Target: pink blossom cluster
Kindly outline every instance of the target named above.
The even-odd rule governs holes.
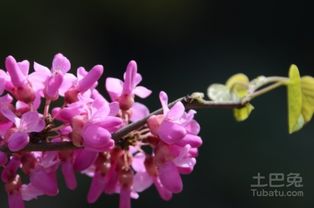
[[[97,65],[88,70],[82,67],[77,68],[76,75],[70,73],[71,63],[66,57],[59,53],[54,56],[51,69],[36,62],[32,65],[34,70],[30,72],[30,63],[26,60],[18,62],[14,57],[8,56],[5,60],[5,70],[0,70],[0,154],[1,178],[8,196],[8,202],[9,208],[24,208],[24,201],[29,201],[43,195],[56,196],[59,192],[57,178],[57,170],[61,170],[66,186],[72,190],[77,188],[76,173],[81,173],[91,177],[91,183],[87,195],[87,201],[92,204],[103,194],[120,194],[120,208],[131,208],[131,198],[139,198],[139,193],[154,185],[161,198],[165,200],[170,200],[173,194],[181,192],[183,186],[180,174],[189,174],[193,170],[202,140],[199,136],[200,126],[194,119],[195,110],[186,111],[184,104],[179,101],[169,109],[167,93],[161,91],[159,96],[164,114],[150,116],[148,108],[144,105],[135,101],[135,96],[142,98],[148,97],[152,93],[148,88],[139,85],[143,77],[137,72],[137,65],[135,61],[130,61],[126,69],[123,80],[110,77],[106,79],[105,86],[111,101],[107,100],[96,88],[97,84],[103,73],[103,66]],[[114,138],[113,134],[119,130],[146,117],[148,118],[144,125],[118,138]],[[61,143],[66,142],[73,144],[73,148],[67,148],[50,151],[43,148],[47,144]],[[36,145],[37,149],[30,149],[30,145]]]

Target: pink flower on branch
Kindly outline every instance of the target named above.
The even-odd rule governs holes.
[[[29,61],[18,62],[11,56],[7,57],[5,63],[7,72],[0,70],[0,155],[1,179],[5,185],[8,196],[9,208],[24,208],[24,201],[32,200],[42,196],[56,196],[59,192],[56,174],[60,168],[67,187],[71,190],[77,189],[78,183],[75,173],[82,173],[92,178],[87,196],[87,203],[95,203],[102,194],[120,194],[119,208],[131,208],[131,199],[138,199],[141,192],[154,185],[162,199],[170,200],[173,195],[183,190],[181,174],[190,174],[195,167],[198,149],[203,142],[199,136],[200,126],[194,118],[196,112],[192,110],[186,111],[183,102],[178,102],[169,108],[168,97],[164,91],[159,94],[163,112],[151,114],[146,106],[135,101],[135,97],[146,98],[151,94],[151,90],[139,85],[143,78],[137,71],[137,65],[135,61],[130,61],[125,71],[123,81],[112,77],[106,78],[106,86],[111,102],[107,100],[96,88],[104,70],[102,65],[96,65],[88,72],[82,67],[77,68],[76,75],[70,73],[71,63],[63,54],[59,53],[53,57],[51,69],[37,63],[33,64],[34,71],[29,73]],[[117,134],[121,130],[127,130],[122,134]]]

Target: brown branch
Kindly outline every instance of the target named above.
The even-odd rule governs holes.
[[[187,109],[195,109],[216,108],[234,108],[243,106],[246,103],[236,102],[225,102],[207,101],[207,100],[192,98],[194,97],[187,95],[189,96],[182,97],[168,104],[169,109],[178,102],[181,101]],[[77,149],[82,147],[74,146],[72,142],[53,142],[49,143],[32,143],[28,144],[25,148],[18,152],[42,151],[60,151],[64,150]],[[117,141],[124,136],[133,131],[141,127],[146,124],[146,122],[151,116],[161,114],[164,109],[160,108],[142,119],[136,122],[130,124],[122,128],[116,132],[112,134],[112,138]],[[8,153],[12,153],[5,144],[4,146],[0,147],[0,151]]]

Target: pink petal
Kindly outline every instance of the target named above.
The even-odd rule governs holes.
[[[64,54],[59,53],[55,55],[52,63],[52,70],[55,71],[59,71],[59,70],[64,73],[66,73],[70,70],[71,66],[71,64],[69,60],[64,56],[62,55]]]
[[[144,163],[146,157],[144,152],[140,152],[138,153],[133,157],[132,164],[133,169],[137,172],[146,172],[146,169]]]
[[[114,193],[116,190],[117,185],[118,181],[118,175],[116,169],[116,165],[112,165],[107,174],[106,177],[107,182],[106,182],[104,190],[105,193],[110,194]]]
[[[23,132],[14,132],[9,138],[8,143],[8,147],[11,151],[15,152],[23,149],[29,142],[29,137],[27,133]]]
[[[159,177],[156,178],[153,180],[156,188],[160,196],[163,200],[168,201],[172,198],[172,194],[169,190],[168,191],[165,187],[161,182],[159,178]]]
[[[133,93],[141,98],[145,98],[149,96],[149,95],[153,92],[145,87],[141,86],[137,86],[134,90]]]
[[[77,183],[73,166],[72,162],[69,159],[62,163],[61,169],[62,167],[62,171],[65,181],[65,182],[67,186],[70,190],[74,190],[77,186]]]
[[[4,92],[5,88],[5,79],[1,77],[0,78],[0,95]]]
[[[84,147],[87,149],[94,151],[101,152],[109,150],[114,147],[114,142],[111,138],[111,134],[105,129],[99,126],[91,124],[84,128],[83,131],[82,136],[84,140]]]
[[[12,194],[8,194],[8,202],[9,208],[23,208],[25,207],[24,202],[22,199],[21,193],[18,191],[13,192]]]
[[[105,184],[106,181],[104,176],[101,173],[97,172],[96,172],[93,178],[88,192],[87,199],[88,203],[93,203],[97,201],[97,200],[100,196],[104,190]]]
[[[136,74],[134,80],[134,86],[136,86],[142,81],[142,77],[141,74],[137,73]]]
[[[144,105],[140,103],[136,103],[138,102],[134,103],[131,109],[132,112],[131,117],[131,121],[134,122],[135,122],[149,115],[149,111],[148,108]]]
[[[168,98],[167,94],[163,91],[162,90],[159,94],[159,98],[163,109],[163,114],[165,115],[167,114],[169,110],[168,103]]]
[[[45,91],[45,95],[48,99],[55,100],[57,99],[59,94],[58,91],[61,85],[62,85],[63,79],[63,75],[59,73],[54,73],[54,75],[49,78],[48,79],[46,83]]]
[[[88,73],[85,69],[84,67],[78,67],[77,72],[77,76],[78,80],[80,80],[84,78]]]
[[[165,188],[174,193],[178,193],[182,191],[183,187],[181,177],[176,166],[170,161],[159,166],[159,175],[161,183],[165,186]]]
[[[104,118],[103,119],[103,120],[99,122],[97,122],[97,126],[98,125],[103,128],[109,131],[110,132],[114,132],[118,130],[123,124],[123,120],[120,118],[112,116],[108,116]]]
[[[40,190],[35,187],[31,184],[27,184],[29,185],[22,185],[21,189],[22,199],[25,201],[30,201],[37,198],[39,196],[43,195],[44,193]]]
[[[150,117],[147,121],[148,126],[150,130],[153,135],[158,136],[158,134],[159,128],[164,119],[164,115],[160,114],[161,115],[156,115],[150,116]]]
[[[49,196],[56,196],[58,193],[58,188],[57,184],[56,177],[55,173],[46,173],[45,170],[41,169],[37,169],[32,172],[30,176],[30,180],[32,185],[44,193]]]
[[[190,121],[186,127],[187,131],[192,134],[196,135],[199,134],[200,130],[200,126],[198,122],[195,120],[191,120],[193,121]]]
[[[190,145],[193,147],[200,147],[202,144],[202,139],[198,136],[190,134],[186,134],[177,144],[181,146]]]
[[[121,95],[123,87],[123,82],[121,80],[114,78],[108,77],[106,80],[106,89],[108,92],[110,96],[110,98],[114,101],[118,100],[118,99]]]
[[[51,75],[51,71],[46,67],[36,62],[35,61],[33,66],[35,71],[39,78],[41,77],[44,80]]]
[[[122,187],[120,191],[120,197],[119,208],[131,208],[131,198],[130,196],[131,192],[129,187]]]
[[[166,120],[164,120],[161,124],[158,131],[158,134],[161,140],[162,139],[165,143],[169,144],[173,144],[176,143],[183,138],[186,134],[186,129],[180,125],[177,124]]]
[[[9,56],[8,56],[5,61],[5,65],[8,72],[11,78],[12,82],[16,87],[20,87],[26,84],[27,80],[26,81],[26,77],[18,65],[18,64],[14,58],[15,57]]]
[[[120,109],[119,104],[118,102],[113,102],[109,104],[110,109],[109,116],[115,116],[119,113]]]
[[[20,168],[21,164],[20,160],[18,158],[14,157],[13,157],[4,168],[1,173],[1,180],[5,183],[7,183],[13,180],[16,175],[17,170]]]
[[[133,180],[133,190],[137,192],[141,192],[145,190],[151,186],[153,182],[152,178],[146,173],[148,172],[138,172],[134,175]]]
[[[103,66],[101,65],[97,65],[93,67],[84,78],[79,81],[77,88],[77,90],[81,92],[81,93],[86,91],[92,87],[94,87],[93,86],[101,76],[103,72]]]
[[[30,61],[24,60],[22,61],[17,63],[22,73],[26,76],[28,76],[30,63],[28,62]]]
[[[86,169],[92,165],[95,161],[98,155],[98,153],[96,152],[84,149],[82,150],[78,150],[77,153],[75,161],[73,166],[76,171],[81,171]]]
[[[104,108],[108,108],[109,110],[107,111],[110,111],[109,103],[102,95],[97,89],[93,89],[92,92],[92,97],[94,100],[93,104],[91,105],[97,109]]]
[[[59,89],[59,94],[62,96],[64,96],[65,92],[69,90],[74,84],[77,79],[73,74],[67,73],[63,75],[63,81]]]
[[[8,108],[0,108],[0,112],[3,116],[9,120],[17,126],[21,125],[20,124],[20,119]]]
[[[24,130],[26,132],[39,132],[43,130],[45,126],[45,122],[44,122],[43,118],[41,118],[37,112],[27,112],[23,114],[21,118],[21,126],[20,128]]]
[[[135,82],[134,84],[136,73],[137,75],[137,66],[136,62],[132,60],[132,62],[131,60],[127,66],[125,77],[125,81],[123,87],[123,93],[127,95],[131,94],[133,90],[135,87]]]
[[[5,122],[0,122],[0,136],[4,136],[11,127],[12,127],[13,123],[9,121]]]
[[[167,114],[166,117],[167,118],[171,120],[178,120],[183,116],[185,112],[185,108],[183,104],[181,103],[183,102],[177,102],[170,110]]]

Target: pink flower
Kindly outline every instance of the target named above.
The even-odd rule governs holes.
[[[54,56],[52,63],[51,71],[46,67],[35,62],[34,65],[35,72],[30,75],[30,80],[32,81],[34,88],[38,91],[42,91],[45,97],[50,100],[56,100],[60,94],[69,88],[67,86],[67,82],[71,82],[72,76],[67,73],[71,67],[70,61],[64,56],[60,52]]]
[[[49,152],[45,153],[40,153],[34,154],[36,153],[26,155],[23,161],[23,165],[26,166],[30,161],[34,163],[31,165],[29,171],[28,169],[29,175],[30,183],[26,185],[23,185],[22,189],[22,193],[23,199],[28,201],[38,197],[42,195],[54,196],[58,194],[58,187],[56,175],[56,172],[60,162],[58,158],[57,152]]]
[[[182,102],[177,102],[174,106],[169,109],[168,104],[168,97],[166,93],[162,91],[160,94],[160,99],[163,109],[163,116],[153,116],[148,120],[148,124],[153,134],[157,135],[162,141],[168,144],[178,144],[182,146],[189,144],[194,147],[198,147],[201,146],[202,142],[201,138],[197,136],[200,128],[198,123],[193,119],[195,111],[191,110],[187,113],[185,112],[185,108]]]
[[[43,130],[45,126],[45,123],[38,113],[34,112],[28,112],[22,115],[21,119],[16,116],[13,112],[8,109],[4,110],[2,110],[3,115],[8,119],[15,124],[14,133],[12,133],[8,139],[8,146],[11,151],[18,151],[24,148],[29,142],[30,136],[29,138],[29,133],[34,132],[39,132]]]
[[[141,81],[142,80],[142,76],[138,73],[137,72],[137,65],[135,61],[130,61],[127,67],[124,77],[124,82],[118,79],[110,77],[106,79],[106,88],[110,96],[113,101],[118,101],[122,110],[127,110],[131,108],[133,106],[134,102],[134,96],[136,95],[140,97],[140,98],[144,98],[148,97],[151,93],[151,91],[145,87],[141,86],[137,86]]]
[[[78,96],[80,92],[82,94],[90,90],[93,88],[97,85],[98,78],[99,79],[103,73],[103,66],[101,65],[96,65],[88,72],[82,67],[77,68],[78,79],[72,82],[72,87],[71,87],[65,92],[64,96],[67,103],[72,103],[78,101]]]
[[[26,103],[28,103],[32,102],[35,98],[35,93],[33,89],[31,84],[28,79],[29,66],[29,62],[25,60],[21,62],[16,62],[16,61],[13,56],[8,56],[5,61],[5,65],[8,72],[10,76],[12,84],[12,92],[16,98],[17,99]]]

